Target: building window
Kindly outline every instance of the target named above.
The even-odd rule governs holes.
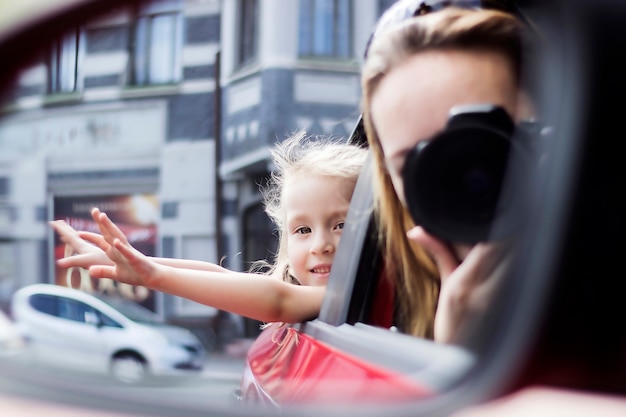
[[[10,186],[10,178],[5,176],[6,177],[0,177],[0,197],[7,197],[9,196]]]
[[[240,0],[238,28],[238,42],[237,63],[240,67],[251,63],[255,61],[257,54],[258,22],[258,0]]]
[[[351,0],[300,0],[299,33],[299,56],[306,57],[350,58],[351,54]]]
[[[171,83],[179,81],[181,77],[179,58],[181,48],[182,30],[182,21],[180,0],[158,0],[141,4],[138,11],[134,29],[133,60],[132,83],[138,85]]]
[[[77,29],[65,35],[53,43],[49,57],[48,68],[48,92],[52,94],[55,93],[64,93],[78,91],[78,67],[80,48],[80,31]]]
[[[243,257],[246,268],[250,267],[257,261],[264,260],[269,264],[273,264],[278,248],[278,237],[273,223],[265,212],[261,203],[258,203],[253,206],[248,208],[243,214],[243,239],[245,243],[243,250]],[[251,338],[257,337],[261,330],[260,322],[248,318],[244,318],[244,336]],[[268,268],[261,268],[258,272],[267,272]],[[266,179],[259,183],[266,183]]]
[[[274,229],[273,223],[265,212],[261,203],[259,203],[245,210],[243,217],[243,232],[245,244],[243,251],[244,262],[249,266],[255,262],[261,260],[265,260],[269,263],[273,262],[274,254],[277,254],[278,244],[278,239]]]

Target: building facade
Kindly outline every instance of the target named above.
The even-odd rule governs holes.
[[[47,220],[64,218],[79,227],[88,223],[88,208],[97,204],[111,214],[142,251],[158,256],[196,259],[219,263],[236,270],[245,270],[254,259],[270,258],[277,245],[274,231],[261,206],[259,188],[272,170],[268,152],[275,142],[302,128],[309,133],[348,137],[359,116],[359,73],[362,53],[378,15],[393,2],[376,0],[157,0],[115,10],[99,19],[77,25],[42,54],[41,59],[21,74],[10,98],[3,104],[0,125],[0,301],[5,308],[11,293],[17,288],[34,282],[53,282],[96,290],[121,292],[170,319],[192,327],[221,326],[221,316],[214,309],[179,298],[90,280],[81,271],[58,271],[53,259],[66,254],[47,226]],[[232,334],[254,335],[259,325],[235,318]]]

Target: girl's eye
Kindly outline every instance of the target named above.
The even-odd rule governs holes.
[[[295,230],[295,233],[298,234],[306,234],[311,233],[311,229],[310,227],[302,226]]]
[[[337,229],[342,230],[344,227],[345,222],[341,221],[343,222],[339,222],[335,227]]]

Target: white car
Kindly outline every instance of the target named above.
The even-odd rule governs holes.
[[[19,289],[12,297],[12,313],[16,323],[29,341],[29,349],[33,362],[110,374],[123,383],[139,383],[149,376],[175,376],[202,369],[206,353],[199,339],[188,330],[181,327],[166,324],[158,315],[129,300],[92,295],[76,289],[50,284],[35,284]]]

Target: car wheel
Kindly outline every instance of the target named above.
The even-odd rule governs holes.
[[[111,365],[111,375],[117,380],[126,384],[136,384],[141,382],[147,377],[147,365],[144,359],[134,354],[123,354],[113,358]]]

